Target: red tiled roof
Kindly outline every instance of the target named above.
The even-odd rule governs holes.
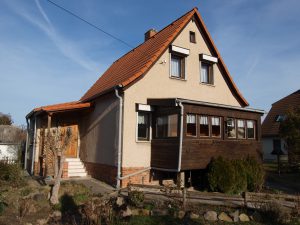
[[[232,79],[208,31],[196,7],[178,19],[163,29],[148,40],[129,52],[113,63],[85,94],[80,100],[84,102],[91,100],[116,86],[120,85],[124,87],[132,83],[145,74],[158,59],[187,24],[193,17],[197,20],[204,31],[204,33],[215,54],[219,59],[219,64],[224,71],[225,77],[231,87],[231,89],[243,107],[248,105],[248,103],[241,94]]]
[[[88,102],[86,103],[82,103],[78,101],[72,101],[74,102],[70,102],[58,104],[45,106],[39,107],[34,109],[33,112],[37,112],[44,111],[48,112],[61,111],[72,110],[76,109],[80,109],[89,108],[91,105],[92,104]]]
[[[262,136],[278,136],[280,123],[275,121],[277,116],[280,115],[285,116],[288,111],[289,110],[297,106],[300,106],[300,90],[297,91],[291,94],[272,104],[272,107],[270,111],[263,122],[262,127]]]

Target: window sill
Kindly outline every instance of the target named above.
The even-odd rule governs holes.
[[[213,84],[205,83],[199,82],[200,85],[203,85],[211,87],[215,87],[215,85]]]
[[[171,76],[169,76],[170,78],[171,79],[184,81],[188,81],[184,78],[179,78]]]
[[[151,143],[151,140],[136,140],[136,143]]]

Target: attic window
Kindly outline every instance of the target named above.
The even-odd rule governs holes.
[[[196,43],[196,38],[195,33],[196,32],[190,31],[190,42],[192,43]]]
[[[275,120],[275,122],[280,122],[284,121],[285,117],[285,115],[276,115]]]

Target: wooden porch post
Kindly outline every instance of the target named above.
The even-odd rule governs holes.
[[[49,148],[50,148],[49,143],[49,139],[47,142],[47,146],[46,146],[44,154],[45,170],[44,176],[47,177],[49,174],[49,159],[50,155]],[[47,137],[51,136],[50,135],[51,122],[52,118],[52,114],[50,113],[48,113],[47,116]]]

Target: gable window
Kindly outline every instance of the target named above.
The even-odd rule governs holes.
[[[238,138],[243,139],[246,137],[245,126],[245,121],[243,120],[237,120],[238,132]]]
[[[276,153],[276,154],[281,152],[281,140],[279,139],[273,139],[273,152]]]
[[[254,139],[255,137],[255,130],[254,121],[252,120],[248,120],[247,123],[247,138],[250,139]]]
[[[276,115],[275,120],[277,122],[281,122],[285,120],[285,115]]]
[[[221,137],[221,128],[220,117],[211,117],[212,134],[212,137]]]
[[[178,133],[178,115],[176,114],[172,114],[174,115],[170,115],[160,116],[156,118],[156,138],[164,138],[173,137],[177,137]]]
[[[208,137],[209,135],[209,130],[208,117],[206,116],[200,116],[200,122],[199,120],[200,126],[200,136],[203,137]]]
[[[138,122],[137,135],[137,139],[140,141],[149,141],[150,137],[150,114],[146,112],[138,112]]]
[[[200,82],[206,84],[213,84],[213,65],[209,63],[201,61],[203,62],[200,63],[201,67],[200,72],[201,73],[200,76]]]
[[[230,118],[228,118],[226,123],[227,129],[227,137],[230,138],[235,138],[236,136],[235,120],[236,119]]]
[[[192,43],[196,43],[196,39],[195,32],[190,31],[190,42]]]
[[[171,77],[175,78],[184,79],[185,77],[185,58],[182,56],[175,54],[172,53],[171,56]]]

